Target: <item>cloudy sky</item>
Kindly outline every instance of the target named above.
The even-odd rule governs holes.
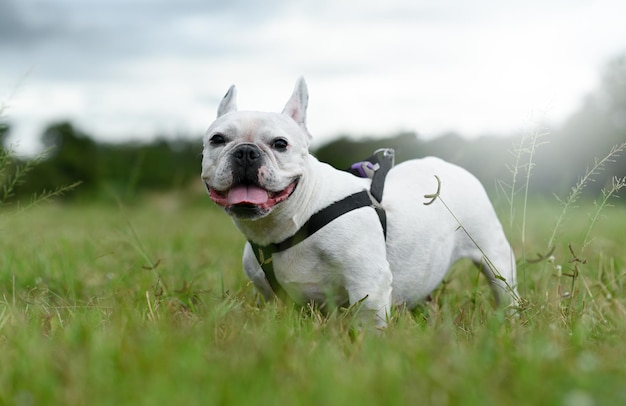
[[[231,83],[238,85],[240,109],[281,110],[299,74],[306,77],[310,91],[309,129],[318,142],[343,132],[355,134],[387,134],[408,129],[429,138],[452,129],[470,137],[486,133],[515,133],[541,121],[557,124],[580,105],[585,95],[596,88],[602,68],[610,59],[626,51],[626,3],[622,0],[536,0],[514,1],[478,0],[343,0],[263,0],[0,0],[0,99],[5,105],[4,116],[12,125],[13,142],[31,149],[45,124],[67,118],[84,131],[102,140],[121,141],[158,135],[202,134],[214,117],[218,102]]]

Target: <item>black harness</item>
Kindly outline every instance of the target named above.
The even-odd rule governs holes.
[[[275,275],[272,258],[274,253],[280,252],[292,247],[301,242],[337,218],[351,211],[364,207],[371,207],[375,209],[381,223],[385,239],[387,227],[386,214],[382,207],[377,207],[373,199],[378,203],[382,203],[385,179],[388,172],[394,164],[394,149],[383,149],[377,151],[367,160],[352,165],[348,172],[361,177],[371,177],[372,181],[369,192],[365,190],[350,195],[324,208],[312,215],[306,223],[293,235],[278,243],[273,243],[263,246],[249,241],[255,255],[275,295],[284,301],[290,300],[288,294],[278,282]]]

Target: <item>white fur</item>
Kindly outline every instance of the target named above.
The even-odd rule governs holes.
[[[460,258],[469,258],[479,265],[490,282],[498,303],[507,304],[517,297],[515,261],[512,251],[485,191],[477,179],[462,168],[433,157],[401,163],[393,168],[387,176],[382,205],[387,212],[388,226],[386,242],[375,210],[368,207],[357,209],[338,218],[298,245],[274,255],[273,264],[278,281],[293,298],[338,304],[353,304],[362,300],[364,308],[375,314],[376,326],[384,327],[391,305],[414,306],[428,296],[443,279],[451,265]],[[236,112],[236,91],[232,86],[218,109],[218,119],[208,128],[203,151],[202,176],[207,185],[223,190],[232,183],[230,152],[241,143],[253,143],[264,153],[264,163],[258,179],[265,189],[275,191],[282,189],[298,178],[298,186],[289,199],[278,204],[267,215],[251,219],[232,218],[247,239],[262,245],[279,242],[292,235],[317,211],[353,193],[369,189],[370,180],[359,178],[320,162],[308,153],[309,136],[305,123],[308,95],[305,82],[300,77],[283,113]],[[261,294],[268,300],[274,296],[250,246],[246,244],[243,261],[245,271]],[[277,136],[289,140],[289,151],[282,152],[272,149],[271,143]],[[430,205],[424,205],[425,195],[434,193],[437,188],[436,174],[441,181],[441,196]],[[215,133],[224,134],[229,141],[217,149],[209,141]],[[454,217],[455,215],[477,244],[471,241]],[[454,215],[444,207],[445,202]]]

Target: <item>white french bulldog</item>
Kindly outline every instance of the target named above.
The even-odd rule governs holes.
[[[452,264],[460,258],[471,258],[490,282],[498,304],[513,304],[517,298],[515,257],[484,189],[478,180],[464,169],[432,157],[404,162],[392,168],[387,175],[382,204],[373,199],[371,205],[351,210],[329,222],[307,238],[267,258],[253,251],[253,247],[279,243],[294,235],[315,213],[352,194],[369,190],[371,179],[358,177],[320,162],[308,152],[310,136],[305,125],[308,93],[304,79],[300,78],[282,113],[237,111],[235,86],[231,86],[219,105],[217,118],[210,126],[203,141],[202,177],[212,200],[225,209],[248,240],[243,253],[243,266],[248,276],[265,299],[272,299],[276,293],[259,261],[271,264],[274,281],[292,299],[301,303],[311,301],[322,304],[346,305],[361,302],[362,309],[358,314],[374,314],[365,319],[373,320],[377,327],[385,327],[391,305],[405,305],[410,308],[424,300],[441,282]],[[383,207],[387,220],[386,237],[380,219],[373,207]],[[428,206],[425,196],[437,190],[441,179],[441,191]]]

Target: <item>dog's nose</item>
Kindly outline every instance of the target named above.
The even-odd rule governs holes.
[[[256,145],[252,144],[244,144],[239,146],[233,151],[232,155],[235,161],[240,165],[245,167],[253,165],[257,163],[261,157],[261,151]]]

